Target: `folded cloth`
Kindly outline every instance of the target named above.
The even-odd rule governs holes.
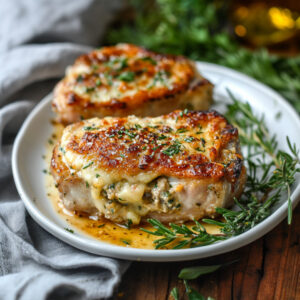
[[[123,2],[116,0],[50,0],[9,0],[0,0],[0,63],[1,67],[0,78],[0,222],[0,300],[5,299],[37,300],[44,299],[100,299],[110,297],[129,264],[128,262],[85,253],[61,242],[38,226],[27,213],[13,183],[10,159],[13,139],[23,120],[35,104],[35,99],[41,99],[54,85],[49,79],[62,77],[66,66],[72,63],[76,57],[90,50],[90,46],[96,46],[113,14],[123,6]]]

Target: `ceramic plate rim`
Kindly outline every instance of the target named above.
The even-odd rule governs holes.
[[[39,111],[51,101],[52,94],[49,94],[36,106],[28,116],[19,131],[14,143],[12,155],[12,165],[13,175],[17,189],[24,203],[27,210],[36,222],[46,230],[58,238],[75,247],[88,252],[100,255],[123,259],[143,261],[159,261],[163,262],[170,261],[182,261],[213,256],[234,250],[252,242],[265,234],[271,230],[283,220],[287,215],[287,202],[283,203],[273,214],[252,229],[240,235],[218,243],[202,247],[196,248],[176,250],[158,250],[130,248],[113,245],[99,241],[87,239],[84,237],[71,234],[49,219],[35,206],[34,202],[24,189],[19,170],[20,166],[18,162],[18,158],[22,150],[20,146],[24,138],[26,138],[26,130],[33,119],[38,115]],[[204,69],[206,73],[208,71],[226,73],[235,79],[246,81],[254,88],[262,90],[277,101],[295,121],[300,132],[300,120],[298,115],[289,103],[275,91],[252,78],[234,70],[221,66],[209,63],[197,62],[198,67]],[[292,193],[292,199],[293,207],[295,207],[299,201],[300,197],[300,183]]]

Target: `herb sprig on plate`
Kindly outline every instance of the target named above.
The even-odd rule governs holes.
[[[255,115],[249,103],[244,103],[239,101],[229,92],[232,103],[227,105],[227,111],[225,115],[230,122],[239,129],[240,140],[243,147],[246,151],[245,156],[245,160],[248,171],[248,175],[245,190],[243,194],[239,200],[233,199],[239,210],[231,210],[223,208],[216,208],[216,211],[222,216],[225,221],[219,221],[212,219],[202,219],[203,222],[220,226],[221,234],[219,235],[209,234],[201,224],[195,220],[194,225],[190,228],[185,225],[180,226],[170,222],[169,227],[162,224],[157,220],[153,219],[147,221],[157,230],[153,231],[142,229],[150,234],[161,237],[153,242],[156,249],[168,246],[174,249],[179,249],[185,247],[197,247],[212,244],[218,241],[227,239],[233,236],[238,235],[252,228],[265,219],[270,215],[274,206],[286,192],[287,196],[288,206],[288,224],[291,224],[292,220],[291,186],[295,181],[296,174],[300,172],[299,163],[299,152],[294,144],[286,137],[287,145],[289,149],[289,153],[278,149],[278,143],[275,135],[271,136],[264,120],[264,116],[258,117]]]

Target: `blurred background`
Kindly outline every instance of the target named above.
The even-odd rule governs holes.
[[[115,21],[109,28],[102,43],[107,44],[114,44],[120,42],[128,42],[142,45],[152,50],[169,53],[182,54],[196,60],[206,61],[223,65],[239,70],[261,81],[275,89],[291,102],[300,113],[300,1],[286,0],[267,0],[263,1],[247,0],[233,0],[229,1],[215,0],[148,0],[144,1],[132,0],[126,8],[120,12]]]

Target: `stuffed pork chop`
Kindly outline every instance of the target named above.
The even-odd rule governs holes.
[[[71,125],[65,128],[60,142],[54,149],[50,168],[66,209],[98,214],[115,222],[122,223],[131,222],[136,225],[145,218],[152,217],[164,222],[182,222],[207,216],[215,216],[215,207],[226,207],[233,204],[233,198],[240,195],[244,186],[246,174],[240,149],[237,129],[228,123],[225,118],[216,112],[182,111],[178,110],[169,114],[154,118],[140,118],[133,116],[122,118],[107,117],[103,119],[94,118]]]
[[[128,44],[119,44],[115,46],[101,48],[78,58],[73,65],[68,68],[64,77],[55,88],[52,106],[60,122],[67,124],[73,123],[85,119],[95,117],[116,116],[121,117],[133,114],[139,116],[156,116],[168,113],[177,109],[192,108],[196,110],[203,110],[208,109],[212,101],[212,93],[213,85],[199,74],[193,62],[181,56],[158,54],[137,46]]]

